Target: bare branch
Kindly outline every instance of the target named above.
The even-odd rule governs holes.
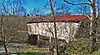
[[[91,0],[87,0],[91,3],[92,5],[92,1]]]
[[[84,4],[91,5],[91,3],[86,2],[78,3],[74,3],[67,1],[69,0],[63,0],[69,4],[76,5],[80,5]]]
[[[2,5],[3,7],[5,12],[9,14],[9,13],[6,9],[4,4],[4,0],[3,1]]]

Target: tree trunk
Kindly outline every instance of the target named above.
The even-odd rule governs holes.
[[[8,52],[6,45],[6,37],[5,39],[6,35],[5,37],[5,31],[3,27],[4,23],[3,25],[3,15],[1,18],[1,33],[2,43],[4,47],[6,55],[9,55],[7,54]]]
[[[55,14],[52,3],[52,0],[48,0],[50,1],[50,6],[53,17],[53,22],[54,20],[53,24],[54,22],[54,32],[55,36],[54,34],[55,39],[55,43],[54,46],[55,44],[54,55],[58,55],[59,54],[58,51],[58,41],[57,34],[56,23],[55,18],[56,20],[55,15]]]
[[[97,34],[96,36],[97,32],[97,29],[96,31],[97,27],[97,21],[96,23],[97,19],[96,15],[97,17],[96,12],[96,0],[92,0],[93,2],[93,4],[91,5],[93,13],[91,13],[92,15],[91,14],[90,25],[90,32],[91,44],[91,52],[95,51],[96,49],[97,51],[97,44],[96,46],[97,42],[96,39],[97,41]]]

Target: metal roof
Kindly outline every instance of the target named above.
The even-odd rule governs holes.
[[[63,16],[55,16],[55,21],[58,22],[63,22],[66,21],[64,22],[69,21],[82,21],[88,18],[86,17],[88,16],[82,15],[65,15]],[[28,23],[32,23],[45,22],[53,22],[54,21],[53,16],[42,16],[40,17],[35,17],[31,19]]]

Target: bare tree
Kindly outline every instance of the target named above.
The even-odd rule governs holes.
[[[0,22],[2,24],[0,25],[1,26],[0,28],[1,28],[1,41],[2,41],[2,43],[5,50],[6,55],[8,53],[8,44],[11,43],[14,40],[16,39],[16,36],[18,38],[17,34],[18,35],[18,32],[20,32],[18,31],[18,27],[19,27],[18,24],[17,24],[19,19],[16,18],[16,19],[11,19],[14,18],[15,16],[14,17],[10,17],[10,15],[9,14],[12,14],[13,13],[13,15],[19,15],[19,13],[21,13],[21,10],[20,9],[22,9],[22,7],[21,4],[19,4],[19,1],[15,1],[16,3],[15,5],[13,4],[12,6],[10,3],[6,3],[6,2],[9,2],[7,1],[5,2],[5,0],[3,0],[2,4],[1,5],[0,13],[1,13]],[[20,0],[20,2],[23,2]],[[9,15],[9,16],[6,16],[6,15]],[[11,5],[12,7],[9,6]],[[17,6],[16,8],[15,6]],[[10,8],[12,8],[10,9]],[[17,13],[17,12],[19,12]],[[18,3],[17,2],[18,2]],[[18,5],[19,4],[19,5]],[[15,10],[16,9],[16,10]],[[24,12],[25,13],[25,12]],[[14,23],[15,22],[15,23]],[[16,22],[17,22],[17,23]]]
[[[54,54],[56,55],[60,54],[58,52],[58,41],[57,34],[56,23],[55,18],[56,20],[55,16],[55,12],[52,5],[52,3],[53,5],[52,0],[48,0],[50,1],[50,7],[52,12],[54,24],[54,30],[55,34],[54,32],[55,36],[54,34],[55,40],[55,49]]]
[[[2,4],[2,8],[5,14],[8,15],[10,14],[15,15],[25,15],[26,13],[25,5],[24,2],[25,4],[24,0],[10,0],[12,1],[7,0],[3,0]]]
[[[59,0],[52,0],[53,5],[52,3],[52,5],[54,9],[55,13],[55,15],[59,15],[70,14],[69,10],[71,9],[67,6],[66,5],[65,3],[59,3]],[[48,9],[50,8],[50,6],[49,1],[48,0],[44,6],[46,6],[43,8]],[[52,14],[51,13],[51,15],[52,15]]]
[[[93,51],[97,48],[96,45],[97,33],[96,26],[97,28],[97,22],[96,24],[97,16],[96,12],[97,8],[96,4],[97,6],[96,1],[97,0],[88,0],[88,2],[76,3],[69,2],[68,0],[63,0],[69,4],[75,5],[79,5],[86,4],[90,6],[91,8],[91,13],[90,17],[88,17],[90,20],[90,37],[92,41],[90,42],[92,42],[91,45],[91,51]]]
[[[42,8],[33,8],[31,12],[30,13],[31,16],[42,16],[44,14],[42,10]]]
[[[8,52],[6,45],[6,43],[5,36],[6,38],[5,34],[5,30],[3,26],[4,24],[3,12],[2,15],[2,16],[0,20],[1,20],[1,40],[5,50],[6,55]]]

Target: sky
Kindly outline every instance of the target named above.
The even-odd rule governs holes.
[[[26,8],[28,14],[29,13],[32,12],[32,9],[36,8],[41,9],[42,12],[42,15],[44,13],[44,14],[47,14],[50,13],[51,11],[50,11],[50,7],[49,8],[44,8],[44,6],[46,3],[49,3],[49,0],[24,0],[25,2],[24,4],[25,4],[25,8]],[[63,3],[66,8],[65,9],[68,9],[69,8],[69,10],[67,11],[66,12],[72,13],[71,14],[78,14],[79,13],[79,14],[83,14],[84,8],[86,6],[86,8],[85,8],[87,12],[86,12],[88,14],[90,13],[90,7],[88,5],[78,5],[78,6],[73,6],[73,5],[69,4],[68,3],[64,2],[64,0],[56,0],[57,1],[57,4],[54,6],[55,11],[58,7],[61,6]],[[68,0],[68,1],[73,3],[89,2],[87,0]],[[59,12],[62,12],[63,11],[63,9],[62,10],[58,10]],[[0,0],[0,3],[2,3],[3,0]],[[100,0],[98,0],[99,2]],[[6,1],[6,0],[5,0]],[[64,12],[65,12],[65,11]]]
[[[47,1],[48,0],[41,0],[43,1],[39,0],[26,0],[27,6],[27,12],[29,12],[33,9],[31,8],[43,8],[45,4]],[[83,8],[84,6],[81,5],[75,6],[65,3],[63,0],[58,0],[56,1],[60,4],[66,4],[66,6],[67,6],[70,8],[69,12],[74,13],[72,14],[77,13],[76,10],[77,12],[79,8]],[[70,2],[78,3],[82,2],[82,0],[71,0]],[[50,8],[49,10],[47,9],[48,10],[44,10],[44,12],[50,13]],[[88,10],[90,9],[90,7],[86,5]],[[84,0],[84,2],[87,2],[87,0]],[[87,13],[89,13],[88,11]],[[57,6],[57,5],[56,4],[56,6]]]
[[[41,8],[39,9],[43,8],[46,2],[46,0],[41,0],[43,1],[37,0],[26,0],[27,11],[28,13],[32,11],[33,8]]]
[[[84,6],[88,6],[86,8],[86,10],[88,10],[87,14],[91,13],[90,12],[90,7],[87,5],[82,5],[74,6],[65,2],[63,1],[65,0],[56,0],[58,4],[56,5],[57,6],[53,8],[56,8],[60,3],[60,5],[64,4],[69,8],[70,8],[69,12],[73,14],[78,14],[80,12],[76,12],[79,11],[80,7],[81,8],[80,13],[84,13],[83,12]],[[41,0],[43,1],[39,0],[26,0],[28,12],[29,12],[33,9],[31,8],[43,8],[46,2],[50,0]],[[69,0],[70,2],[77,3],[81,3],[82,1],[87,2],[87,0]],[[44,10],[44,12],[50,13],[50,9],[46,9],[48,10]]]
[[[43,1],[37,0],[26,0],[27,6],[30,8],[40,8],[44,6],[42,5],[44,5],[46,0],[41,0]]]

